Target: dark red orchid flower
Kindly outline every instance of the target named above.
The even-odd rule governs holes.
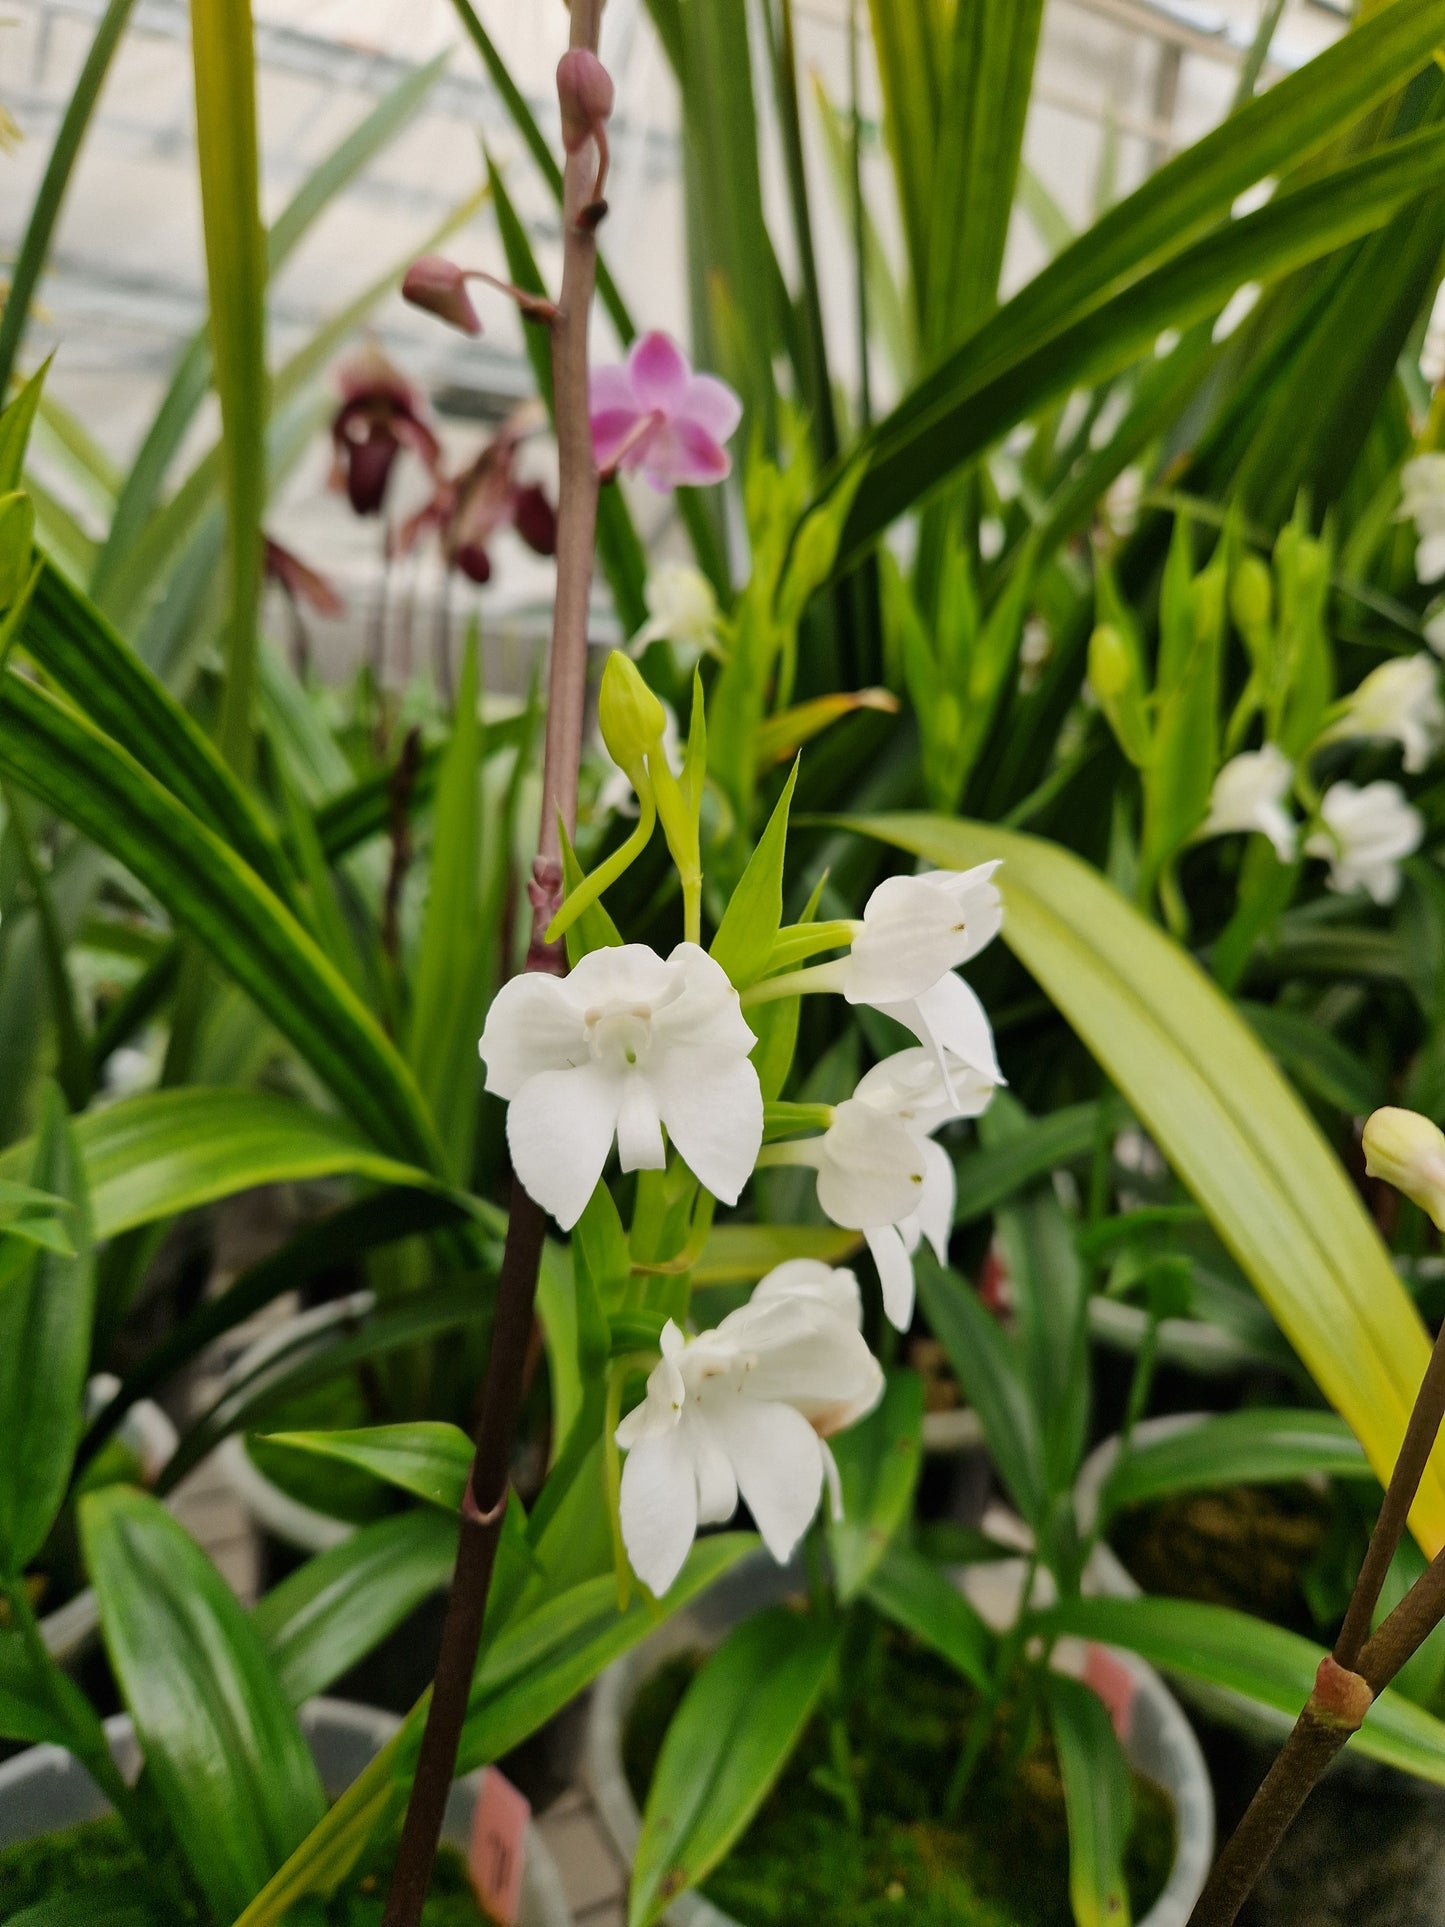
[[[344,613],[345,605],[343,598],[330,581],[272,538],[267,535],[264,539],[264,571],[266,578],[278,584],[295,608],[304,605],[318,615],[334,618]]]
[[[474,582],[482,585],[491,577],[490,543],[497,529],[511,525],[535,553],[551,556],[556,550],[556,513],[551,501],[539,483],[517,483],[514,473],[516,452],[530,424],[526,410],[507,423],[467,469],[453,479],[439,478],[432,499],[402,529],[399,547],[409,553],[430,531],[437,531],[446,561]]]
[[[422,398],[376,346],[368,344],[342,365],[339,374],[342,401],[332,423],[333,463],[331,486],[346,493],[357,515],[378,515],[382,510],[396,458],[404,447],[416,454],[432,476],[437,473],[441,450],[436,437],[424,419]]]

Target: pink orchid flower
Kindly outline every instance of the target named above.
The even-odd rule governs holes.
[[[743,406],[735,392],[717,377],[694,373],[685,355],[668,335],[655,331],[636,340],[625,365],[598,367],[591,377],[590,410],[595,459],[603,474],[640,471],[657,491],[717,483],[730,474],[731,461],[724,445],[738,428]]]

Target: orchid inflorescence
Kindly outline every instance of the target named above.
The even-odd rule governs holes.
[[[967,872],[891,878],[871,893],[861,918],[778,927],[741,881],[735,901],[768,945],[761,973],[729,969],[698,940],[701,688],[680,775],[670,766],[663,709],[624,651],[613,653],[604,672],[600,714],[606,746],[637,796],[638,827],[617,855],[571,889],[552,929],[578,937],[586,913],[661,825],[685,893],[686,936],[666,957],[646,944],[608,942],[582,951],[565,978],[536,972],[506,984],[492,1003],[480,1043],[488,1090],[508,1101],[507,1138],[517,1179],[566,1231],[578,1225],[602,1182],[614,1145],[623,1173],[683,1170],[702,1188],[693,1223],[705,1235],[714,1202],[736,1205],[755,1169],[790,1164],[814,1171],[819,1205],[833,1223],[862,1233],[878,1270],[886,1317],[906,1331],[913,1316],[912,1254],[924,1238],[944,1258],[954,1207],[954,1165],[933,1135],[947,1123],[981,1114],[1001,1081],[988,1015],[957,971],[997,935],[1003,912],[991,862]],[[671,1585],[699,1526],[729,1518],[742,1494],[774,1556],[785,1561],[836,1479],[824,1439],[868,1412],[881,1394],[882,1374],[860,1335],[862,1297],[853,1274],[811,1262],[782,1264],[764,1278],[747,1305],[693,1337],[670,1317],[643,1402],[616,1427],[616,1444],[629,1453],[620,1488],[619,1525],[632,1567],[656,1594]],[[914,1031],[920,1043],[883,1059],[839,1105],[764,1103],[754,1011],[824,991],[881,1011]]]

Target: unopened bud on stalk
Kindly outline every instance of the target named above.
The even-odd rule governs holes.
[[[646,757],[660,747],[667,719],[664,707],[625,652],[618,650],[609,655],[602,678],[599,696],[599,722],[604,742],[614,762],[632,779],[635,788]]]
[[[1152,750],[1139,660],[1127,637],[1115,624],[1106,622],[1095,627],[1090,640],[1088,656],[1088,679],[1100,706],[1126,756],[1138,767],[1148,762]]]
[[[402,285],[403,296],[409,303],[432,313],[465,333],[476,336],[482,332],[481,323],[466,288],[466,275],[462,269],[444,257],[429,254],[420,258],[408,269]]]
[[[604,193],[609,164],[609,149],[605,125],[613,110],[616,95],[613,81],[596,54],[584,48],[573,48],[563,55],[556,72],[564,147],[569,155],[578,155],[591,139],[598,148],[598,167],[588,204],[580,218],[583,226],[594,227],[606,212]]]
[[[1376,1111],[1366,1123],[1363,1138],[1367,1174],[1390,1184],[1422,1208],[1438,1227],[1445,1231],[1445,1133],[1425,1116],[1400,1108],[1388,1107]]]
[[[1248,551],[1237,563],[1230,583],[1230,607],[1235,624],[1246,641],[1251,643],[1268,632],[1273,612],[1273,578],[1268,565],[1256,554]]]

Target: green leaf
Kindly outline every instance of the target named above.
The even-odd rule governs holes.
[[[48,360],[37,373],[29,379],[0,411],[0,496],[21,488],[30,435],[42,399],[45,380],[49,370]],[[14,307],[15,283],[12,279],[0,328],[1,333]],[[9,383],[0,383],[1,396]]]
[[[1051,1489],[1064,1490],[1074,1481],[1088,1431],[1089,1381],[1087,1346],[1088,1282],[1076,1248],[1075,1231],[1050,1184],[1034,1188],[997,1212],[996,1229],[1017,1302],[1018,1346],[1043,1440]],[[1027,1133],[1031,1122],[1017,1103],[1001,1092],[978,1125],[982,1142],[991,1149]]]
[[[691,1279],[694,1289],[753,1283],[780,1264],[799,1258],[817,1259],[830,1265],[843,1264],[863,1246],[862,1233],[832,1226],[783,1226],[731,1222],[712,1228]]]
[[[836,1653],[836,1633],[816,1619],[778,1606],[747,1617],[707,1660],[689,1687],[669,1727],[647,1797],[633,1869],[628,1912],[629,1927],[651,1927],[678,1895],[702,1881],[740,1836],[786,1764],[821,1695]]]
[[[765,970],[782,921],[784,867],[790,807],[800,765],[795,762],[767,825],[727,907],[709,953],[721,965],[739,992],[758,980]]]
[[[991,1690],[993,1639],[988,1627],[957,1586],[932,1559],[910,1547],[896,1543],[888,1547],[864,1589],[867,1601],[892,1622],[935,1651],[984,1692]]]
[[[436,1136],[410,1073],[368,1010],[290,913],[230,848],[172,797],[144,768],[94,726],[12,672],[0,683],[0,772],[36,796],[122,863],[186,924],[384,1148],[436,1171],[442,1163]]]
[[[603,1668],[714,1583],[758,1543],[752,1534],[730,1533],[700,1539],[664,1600],[655,1602],[635,1591],[631,1604],[619,1613],[615,1578],[611,1570],[544,1599],[530,1611],[516,1613],[484,1655],[474,1679],[461,1748],[460,1772],[497,1758],[533,1732],[591,1682]]]
[[[80,1434],[84,1390],[89,1368],[95,1297],[95,1278],[88,1199],[76,1142],[60,1094],[53,1087],[46,1092],[31,1176],[35,1187],[65,1198],[72,1255],[6,1240],[0,1255],[0,1436],[7,1442],[0,1458],[0,1574],[18,1577],[42,1546],[63,1503]]]
[[[207,1901],[223,1919],[234,1920],[324,1815],[327,1802],[309,1749],[255,1630],[220,1575],[161,1503],[133,1489],[114,1485],[84,1496],[79,1507],[85,1559],[97,1593],[106,1648],[145,1754],[148,1777]]]
[[[889,1374],[882,1402],[869,1416],[836,1436],[830,1443],[842,1482],[843,1502],[842,1519],[828,1522],[828,1539],[838,1596],[845,1605],[867,1585],[909,1513],[919,1470],[923,1403],[923,1382],[913,1371],[895,1370]]]
[[[132,0],[108,0],[62,118],[31,212],[26,230],[10,271],[4,307],[0,315],[0,399],[8,393],[17,355],[74,165],[111,61],[130,14]]]
[[[1427,1335],[1357,1194],[1334,1154],[1247,1026],[1188,956],[1080,859],[1045,842],[987,826],[897,815],[858,821],[857,827],[951,869],[1000,856],[1005,940],[1079,1034],[1183,1180],[1325,1394],[1360,1440],[1378,1477],[1388,1479],[1428,1358]],[[1438,1461],[1431,1461],[1411,1521],[1427,1554],[1445,1545],[1445,1484]]]
[[[253,710],[261,572],[261,524],[266,494],[265,432],[269,409],[265,354],[266,240],[261,218],[254,40],[250,0],[192,0],[191,20],[196,112],[196,142],[210,302],[209,328],[222,423],[222,451],[227,512],[229,579],[225,682],[218,738],[226,761],[243,775],[249,772],[254,752]]]
[[[423,1601],[446,1588],[451,1579],[456,1553],[456,1527],[431,1509],[419,1508],[363,1527],[344,1542],[312,1558],[263,1597],[252,1611],[252,1624],[265,1647],[282,1689],[294,1706],[324,1691],[406,1620]]]
[[[17,1631],[0,1630],[0,1739],[30,1744],[54,1743],[82,1752],[87,1738],[94,1738],[98,1724],[81,1689],[58,1667],[49,1667],[44,1677],[39,1676],[23,1635]]]
[[[1000,1141],[970,1150],[957,1158],[957,1193],[954,1222],[964,1225],[988,1214],[1007,1199],[1058,1169],[1090,1156],[1100,1132],[1100,1105],[1091,1102],[1064,1107],[1023,1125]]]
[[[1069,1881],[1072,1910],[1077,1927],[1129,1927],[1131,1913],[1123,1863],[1133,1818],[1130,1768],[1103,1702],[1084,1683],[1049,1670],[1044,1677],[1049,1724],[1056,1745],[1064,1790],[1069,1838]]]
[[[8,1917],[7,1927],[164,1927],[161,1916],[134,1897],[135,1881],[129,1877],[113,1882],[88,1883],[82,1890],[51,1896]]]
[[[1131,1650],[1164,1671],[1242,1695],[1295,1719],[1309,1698],[1325,1650],[1301,1636],[1231,1609],[1175,1599],[1142,1598],[1129,1600],[1075,1599],[1063,1602],[1041,1621],[1050,1633],[1072,1635]],[[1445,1724],[1389,1688],[1375,1700],[1363,1727],[1349,1742],[1354,1751],[1436,1784],[1445,1784]]]
[[[420,946],[414,967],[412,1013],[406,1052],[443,1141],[453,1175],[460,1181],[470,1174],[481,1085],[481,1064],[477,1049],[495,974],[496,928],[482,914],[482,847],[479,637],[475,624],[470,631],[453,714],[452,733],[438,779],[427,899]]]
[[[98,1241],[264,1185],[350,1175],[381,1184],[434,1187],[426,1172],[381,1155],[348,1122],[267,1093],[193,1087],[139,1094],[86,1114],[75,1125]],[[0,1154],[0,1176],[11,1178],[27,1168],[34,1143],[26,1142]]]
[[[1374,1069],[1349,1050],[1332,1032],[1303,1011],[1239,1000],[1236,1005],[1266,1048],[1302,1087],[1350,1117],[1365,1117],[1386,1101],[1386,1088]]]
[[[1343,1421],[1332,1414],[1292,1409],[1254,1408],[1210,1418],[1144,1444],[1131,1444],[1112,1469],[1101,1496],[1107,1514],[1186,1491],[1216,1489],[1243,1484],[1272,1484],[1323,1476],[1368,1478],[1372,1476],[1362,1448]]]
[[[839,549],[839,562],[849,562],[898,515],[940,485],[1016,423],[1076,387],[1101,381],[1133,364],[1165,328],[1183,329],[1216,313],[1240,284],[1277,279],[1379,228],[1445,170],[1445,145],[1436,133],[1409,137],[1284,191],[1257,213],[1227,223],[1180,252],[1181,233],[1170,235],[1170,259],[1092,305],[1097,291],[1064,307],[1034,335],[1024,311],[1034,307],[1034,292],[1076,253],[1071,249],[940,366],[864,444],[848,475],[858,483]],[[1075,247],[1091,250],[1097,230],[1091,230]],[[1234,140],[1242,115],[1221,131]],[[1257,105],[1262,109],[1281,92],[1275,87]],[[1410,0],[1395,0],[1394,10],[1410,8]]]
[[[349,1431],[271,1433],[264,1435],[269,1448],[282,1448],[346,1464],[448,1512],[460,1511],[473,1456],[473,1445],[464,1432],[450,1423],[418,1421]]]
[[[272,827],[191,717],[94,606],[54,567],[46,562],[21,633],[21,646],[97,727],[116,741],[196,816],[228,843],[284,901],[293,898],[293,880]]]
[[[1036,1528],[1041,1524],[1047,1501],[1048,1485],[1038,1414],[1030,1396],[1018,1348],[983,1306],[967,1280],[940,1267],[921,1248],[914,1260],[919,1297],[930,1326],[943,1348],[969,1402],[977,1413],[1000,1477],[1021,1514]]]

